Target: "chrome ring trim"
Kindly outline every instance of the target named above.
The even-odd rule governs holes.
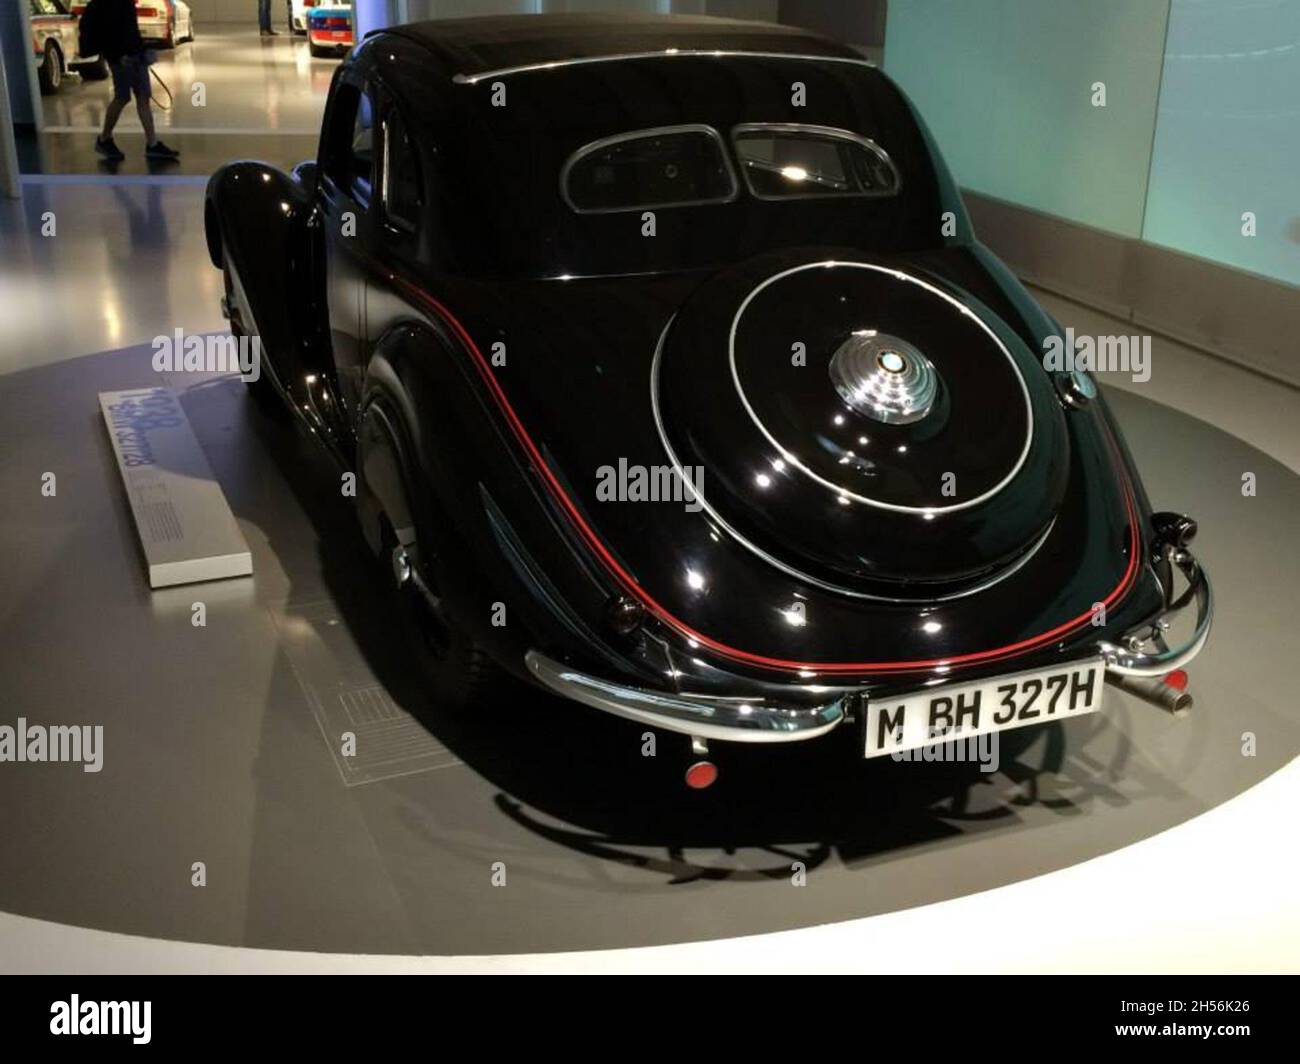
[[[474,85],[480,81],[522,73],[593,64],[654,58],[699,57],[725,58],[744,57],[842,63],[874,68],[875,64],[864,58],[724,49],[677,49],[671,48],[655,51],[589,56],[506,67],[471,75],[456,73],[451,79],[455,84]]]
[[[739,195],[739,182],[724,140],[715,128],[706,124],[691,123],[673,126],[655,127],[621,133],[590,142],[580,147],[572,153],[561,168],[558,181],[561,197],[569,208],[577,214],[607,214],[735,202]],[[568,177],[573,167],[587,155],[609,145],[659,135],[692,132],[710,135],[716,143],[725,166],[731,187],[729,193],[724,197],[632,205],[624,207],[598,208],[580,208],[573,202],[568,189]]]
[[[860,192],[848,193],[834,192],[768,196],[756,192],[748,175],[742,168],[748,190],[756,199],[767,201],[834,198],[868,198],[877,199],[895,197],[902,189],[902,176],[887,151],[872,139],[857,133],[837,127],[797,123],[742,123],[734,126],[730,132],[733,149],[740,161],[740,154],[736,143],[737,133],[762,132],[792,133],[805,132],[833,139],[839,139],[858,143],[882,160],[888,167],[894,179],[893,187],[886,192]]]
[[[825,692],[832,700],[820,705],[782,705],[755,698],[665,692],[614,683],[572,669],[534,650],[526,652],[524,662],[530,673],[544,686],[562,697],[647,725],[700,738],[753,743],[771,743],[801,741],[822,736],[844,722],[847,702],[854,692],[831,688]]]
[[[1034,421],[1031,399],[1026,382],[1010,352],[987,324],[958,300],[935,286],[903,271],[861,262],[828,260],[794,267],[775,274],[759,284],[744,299],[733,318],[729,339],[729,360],[734,387],[751,420],[782,457],[809,477],[840,496],[877,508],[898,512],[929,514],[941,514],[970,508],[990,499],[1015,478],[1027,459],[1033,439]],[[822,477],[807,467],[776,440],[763,424],[750,404],[740,380],[736,363],[735,342],[738,325],[746,309],[756,296],[770,285],[789,276],[811,269],[840,267],[862,269],[885,274],[920,287],[948,303],[973,321],[985,332],[1007,359],[1020,386],[1026,409],[1027,422],[1025,443],[1018,458],[1011,470],[1001,481],[979,496],[953,505],[917,507],[888,503],[855,493]]]
[[[690,483],[669,439],[663,422],[659,399],[659,370],[664,342],[676,315],[672,315],[661,332],[652,361],[651,372],[651,399],[653,416],[660,440],[676,474],[689,486],[705,512],[735,541],[765,562],[794,578],[826,591],[858,599],[896,604],[927,604],[952,601],[982,592],[1016,573],[1035,555],[1051,535],[1056,522],[1055,516],[1036,542],[1011,566],[980,584],[953,594],[932,598],[901,598],[868,593],[840,586],[805,573],[770,554],[744,536],[724,519],[707,500],[702,489],[697,489]]]

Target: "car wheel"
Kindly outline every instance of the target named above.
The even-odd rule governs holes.
[[[510,694],[511,678],[470,635],[443,608],[437,594],[436,558],[417,575],[412,558],[399,544],[387,515],[381,515],[381,563],[390,570],[385,573],[413,660],[427,686],[432,707],[461,713],[505,698]]]
[[[57,47],[51,42],[46,42],[41,65],[38,70],[38,77],[41,95],[49,95],[59,92],[62,80],[62,61]]]
[[[101,57],[95,61],[75,65],[73,69],[86,81],[98,81],[106,79],[110,73],[107,61]]]
[[[176,45],[176,27],[174,18],[168,23],[167,34],[161,43],[161,47],[167,50],[174,49]]]
[[[309,48],[310,54],[314,57],[327,57],[328,53],[325,49],[319,46],[314,42],[309,42]]]

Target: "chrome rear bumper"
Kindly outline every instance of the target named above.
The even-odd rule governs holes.
[[[653,727],[678,732],[698,739],[756,743],[794,742],[820,737],[844,722],[860,695],[860,689],[837,687],[793,687],[791,701],[651,690],[605,680],[578,671],[531,649],[525,656],[526,668],[540,684],[562,697]],[[1168,548],[1167,559],[1187,578],[1188,586],[1154,621],[1126,634],[1120,644],[1098,643],[1108,672],[1119,678],[1160,678],[1188,663],[1200,650],[1208,637],[1213,613],[1213,599],[1209,580],[1187,548]],[[1174,622],[1194,601],[1197,621],[1189,638],[1179,646],[1167,647],[1164,636]]]
[[[819,737],[842,723],[847,714],[847,704],[854,694],[840,689],[824,689],[826,702],[804,706],[737,697],[665,692],[612,683],[581,673],[532,650],[525,655],[525,663],[531,674],[543,685],[563,697],[654,727],[678,732],[698,738],[757,743],[799,741]],[[817,689],[807,688],[805,693],[821,693]]]
[[[1104,642],[1099,645],[1109,671],[1120,676],[1158,678],[1183,667],[1199,653],[1207,640],[1213,620],[1214,603],[1210,580],[1187,547],[1166,547],[1166,558],[1186,579],[1187,587],[1171,601],[1167,601],[1165,609],[1154,621],[1128,633],[1118,645]],[[1170,647],[1166,641],[1166,634],[1174,624],[1194,603],[1195,621],[1191,634],[1180,644]]]

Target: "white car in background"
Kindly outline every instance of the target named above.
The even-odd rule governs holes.
[[[64,74],[71,69],[87,80],[100,80],[108,76],[109,70],[105,61],[99,56],[82,57],[79,53],[77,19],[62,0],[27,0],[30,8],[33,58],[37,68],[40,91],[43,96],[58,92],[63,83]]]
[[[142,38],[149,44],[157,43],[166,49],[194,39],[194,24],[191,10],[185,0],[136,0],[135,5],[137,20]],[[72,14],[80,18],[87,5],[87,0],[76,0],[71,6]]]
[[[173,48],[178,44],[194,40],[194,28],[192,12],[185,0],[136,0],[136,13],[141,35],[147,42],[159,42],[165,48]]]
[[[287,14],[287,22],[290,32],[295,35],[309,35],[310,28],[309,17],[313,9],[320,8],[343,7],[349,9],[352,5],[352,0],[286,0]]]
[[[308,13],[310,8],[317,6],[318,0],[285,0],[288,12],[288,26],[291,33],[298,35],[305,35],[308,30]]]

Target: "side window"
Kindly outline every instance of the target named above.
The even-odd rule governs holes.
[[[403,120],[397,110],[390,110],[384,122],[383,203],[388,222],[395,228],[409,232],[416,232],[423,207],[423,191],[417,157]]]
[[[325,167],[326,173],[342,190],[368,206],[371,194],[373,175],[374,107],[371,93],[345,83],[337,86],[335,108],[331,116]]]

